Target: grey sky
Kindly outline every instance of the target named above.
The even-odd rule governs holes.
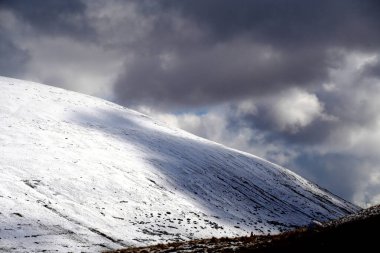
[[[33,80],[105,98],[143,111],[204,137],[259,155],[290,168],[332,191],[360,205],[380,203],[380,116],[379,109],[380,75],[379,59],[380,45],[380,14],[379,1],[339,0],[306,1],[302,0],[258,0],[254,1],[202,0],[123,1],[37,0],[32,1],[0,0],[0,75]]]

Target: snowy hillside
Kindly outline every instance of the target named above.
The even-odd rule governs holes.
[[[29,252],[47,250],[92,252],[131,246],[139,246],[163,242],[215,236],[225,236],[274,233],[309,223],[312,219],[327,220],[357,211],[357,207],[323,190],[285,169],[249,154],[228,148],[177,129],[168,127],[142,114],[97,98],[35,83],[0,77],[0,251]]]

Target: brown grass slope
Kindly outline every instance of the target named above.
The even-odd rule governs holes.
[[[291,252],[330,252],[333,250],[339,252],[350,252],[354,251],[365,252],[380,252],[380,206],[376,206],[363,210],[356,214],[348,216],[338,220],[325,223],[323,227],[305,228],[300,228],[293,231],[270,236],[258,236],[231,238],[207,239],[190,241],[181,243],[161,244],[148,247],[123,249],[116,251],[122,253],[139,252],[141,253],[154,252],[166,253],[171,252],[242,252]]]

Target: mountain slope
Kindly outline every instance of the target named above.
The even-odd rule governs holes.
[[[177,129],[168,127],[142,114],[103,100],[85,95],[35,83],[0,77],[0,200],[0,251],[38,251],[47,250],[91,252],[130,246],[135,246],[205,237],[246,235],[252,232],[258,234],[275,233],[308,223],[314,219],[325,221],[358,211],[357,207],[323,190],[288,170],[249,154],[228,148]]]

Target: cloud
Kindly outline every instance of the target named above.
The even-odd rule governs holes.
[[[287,132],[291,134],[296,134],[301,129],[311,124],[316,118],[326,117],[323,113],[323,106],[315,95],[311,94],[299,89],[292,89],[285,91],[280,94],[273,97],[266,98],[256,104],[251,104],[255,108],[250,110],[247,106],[246,100],[239,104],[237,110],[241,113],[240,115],[246,118],[249,117],[254,117],[267,127],[273,128],[273,130],[281,132]]]
[[[20,43],[25,47],[30,48],[30,59],[24,72],[24,78],[30,80],[41,82],[84,93],[100,96],[104,98],[112,99],[113,95],[112,86],[117,76],[118,70],[124,61],[116,52],[104,50],[95,45],[89,44],[84,44],[72,39],[59,37],[53,38],[31,38],[27,41]]]
[[[235,99],[243,99],[247,97],[258,97],[269,93],[278,92],[294,87],[304,88],[316,87],[328,82],[331,69],[340,68],[345,55],[341,50],[371,52],[376,52],[379,48],[380,36],[375,32],[380,21],[375,11],[380,6],[373,1],[348,1],[344,3],[337,1],[321,1],[317,3],[305,1],[242,1],[239,5],[228,1],[163,1],[157,4],[150,1],[143,1],[139,8],[135,8],[137,15],[136,20],[144,20],[143,25],[134,24],[134,29],[139,31],[141,47],[133,43],[125,46],[132,46],[134,58],[125,62],[124,70],[120,75],[115,87],[119,102],[127,101],[128,104],[148,103],[170,108],[174,106],[193,107],[221,103]]]
[[[97,38],[97,33],[91,21],[90,11],[85,3],[79,0],[59,1],[40,1],[28,2],[15,0],[17,1],[0,1],[0,31],[4,31],[5,36],[0,38],[0,51],[1,55],[0,62],[0,74],[44,83],[109,99],[113,98],[112,86],[118,74],[119,69],[125,59],[120,53],[112,50],[107,50]]]
[[[375,78],[380,78],[380,61],[378,58],[372,61],[373,62],[368,63],[365,69],[365,73],[363,73],[367,76]]]
[[[262,45],[258,45],[243,38],[214,45],[209,45],[198,48],[185,48],[169,51],[164,51],[151,55],[137,55],[133,61],[126,64],[125,71],[120,77],[116,85],[116,90],[120,100],[135,102],[135,100],[158,103],[162,105],[191,106],[197,106],[222,102],[246,97],[248,94],[258,96],[297,85],[304,86],[311,85],[327,75],[321,68],[315,67],[322,60],[321,55],[296,56],[299,52],[293,53],[281,52]],[[303,66],[314,66],[309,68]]]
[[[18,76],[25,71],[26,63],[29,59],[29,55],[27,51],[20,48],[11,41],[4,37],[0,37],[0,75],[9,76]],[[0,28],[0,33],[3,33],[1,29]]]
[[[190,2],[186,1],[164,0],[162,4],[163,8],[179,11],[183,16],[196,21],[199,25],[213,34],[217,40],[224,40],[244,34],[249,34],[254,40],[277,47],[297,50],[301,48],[317,49],[335,46],[349,48],[356,47],[366,49],[373,47],[377,48],[380,36],[374,32],[379,22],[378,12],[380,5],[377,0],[357,1],[353,0],[339,1],[322,0],[317,2],[311,1],[287,0],[283,1],[271,0],[260,0],[256,1],[242,0],[239,4],[226,0],[195,1]],[[363,44],[364,38],[372,39]]]
[[[106,81],[109,91],[95,85],[94,89],[81,87],[87,85],[83,82],[74,89],[88,93],[101,95],[99,90],[113,94],[118,102],[126,105],[153,104],[167,110],[174,107],[188,108],[211,105],[284,91],[294,87],[309,89],[328,82],[330,69],[340,67],[344,54],[340,53],[339,49],[370,51],[376,51],[379,39],[376,32],[378,20],[375,10],[379,7],[374,1],[364,1],[360,3],[351,0],[344,4],[337,1],[322,1],[317,4],[304,1],[241,1],[240,5],[226,1],[142,1],[138,2],[128,1],[85,2],[77,0],[61,1],[35,1],[31,4],[17,1],[2,1],[0,8],[9,11],[24,25],[25,35],[15,39],[26,41],[40,39],[42,45],[54,40],[72,41],[72,53],[60,48],[60,43],[50,43],[49,47],[54,51],[57,58],[75,54],[79,58],[94,54],[93,62],[99,61],[98,56],[103,54],[106,58],[106,64],[114,65],[111,81]],[[33,53],[33,61],[29,63],[31,72],[43,72],[45,57],[32,52],[39,51],[39,45],[30,43],[23,47]],[[59,69],[50,73],[50,78],[40,76],[39,80],[73,89],[72,81],[62,77]],[[74,61],[70,61],[65,68],[72,70],[74,76],[81,76]],[[99,68],[92,64],[85,64],[93,67],[86,76],[97,74]],[[108,55],[116,56],[114,61],[109,60]],[[58,55],[61,50],[64,54]]]
[[[12,33],[13,25],[15,21],[12,15],[8,12],[0,8],[0,34],[10,36],[0,36],[0,75],[9,76],[20,77],[24,72],[26,68],[26,64],[30,58],[28,50],[21,48],[17,41],[14,41],[11,35]]]
[[[81,1],[77,0],[68,0],[64,1],[56,0],[51,0],[47,1],[41,0],[30,1],[14,0],[4,0],[0,2],[0,9],[4,9],[12,12],[15,16],[23,21],[25,25],[30,26],[31,29],[40,34],[48,34],[54,36],[68,35],[77,38],[84,38],[95,32],[84,15],[86,8],[85,4]]]

